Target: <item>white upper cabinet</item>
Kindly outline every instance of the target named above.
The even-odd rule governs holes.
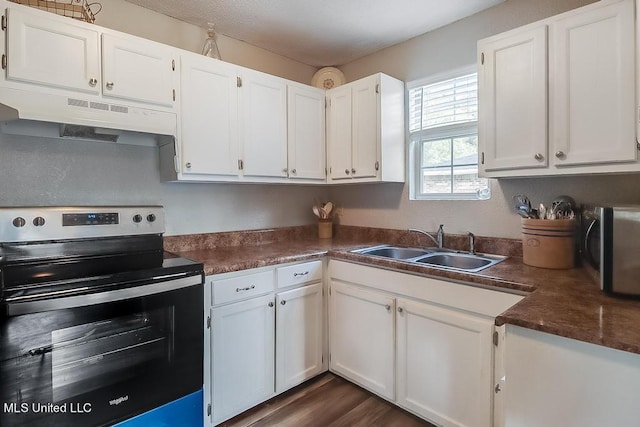
[[[177,75],[176,71],[175,51],[171,47],[146,40],[123,37],[107,34],[102,34],[103,68],[103,94],[106,96],[171,107],[175,100],[175,87],[174,80]]]
[[[379,115],[381,106],[377,99],[380,88],[380,78],[376,75],[354,82],[352,88],[352,165],[351,174],[352,178],[375,178],[379,169],[380,132]]]
[[[237,87],[237,68],[230,64],[195,55],[183,55],[181,59],[181,119],[180,123],[181,145],[181,167],[184,174],[235,176],[239,174],[238,164]]]
[[[550,137],[553,148],[554,164],[559,167],[574,165],[636,160],[635,127],[635,77],[634,4],[632,0],[627,0],[591,10],[569,15],[553,23],[550,29],[551,44],[550,71]]]
[[[296,85],[291,83],[287,85],[288,107],[288,171],[290,179],[305,179],[321,181],[326,180],[325,121],[325,90],[302,85]]]
[[[479,125],[484,157],[484,169],[487,171],[505,169],[547,167],[547,53],[547,25],[540,26],[511,34],[507,37],[495,39],[485,43],[479,42],[478,51],[480,56],[479,75],[479,98],[481,103]]]
[[[242,167],[244,176],[287,178],[287,94],[286,81],[281,78],[243,68],[241,77],[240,98],[240,137],[242,141]]]
[[[328,114],[328,136],[327,143],[329,166],[329,177],[331,181],[351,179],[352,155],[351,145],[352,125],[351,115],[352,105],[351,86],[343,86],[330,90],[328,94],[329,109]]]
[[[7,79],[92,94],[99,94],[101,86],[99,43],[99,33],[77,24],[71,20],[64,24],[18,7],[7,8]]]
[[[379,73],[327,91],[329,101],[327,150],[328,154],[329,182],[338,182],[349,179],[353,182],[404,182],[405,176],[404,96],[405,92],[404,83],[386,75]]]
[[[324,91],[280,78],[195,54],[183,53],[181,57],[180,136],[178,143],[179,162],[174,165],[169,162],[169,167],[177,169],[178,179],[204,181],[281,182],[325,182]]]
[[[114,98],[136,102],[165,110],[173,110],[175,106],[175,91],[178,80],[175,58],[177,50],[168,46],[29,8],[17,6],[7,8],[7,80],[17,82],[39,85],[66,91],[80,92],[105,98]]]
[[[638,171],[640,166],[636,159],[636,88],[635,61],[636,53],[634,0],[605,0],[478,42],[480,119],[479,132],[480,171],[484,176],[495,177],[573,174]]]

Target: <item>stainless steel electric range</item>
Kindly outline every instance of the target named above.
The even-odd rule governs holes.
[[[72,426],[110,425],[132,419],[145,426],[144,415],[161,408],[168,425],[202,423],[203,291],[203,265],[163,252],[164,212],[160,206],[54,207],[0,208],[0,426]]]

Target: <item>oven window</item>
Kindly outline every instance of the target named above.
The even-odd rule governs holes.
[[[152,371],[160,365],[171,362],[174,352],[174,307],[167,307],[132,314],[101,321],[78,325],[51,331],[51,348],[30,350],[35,354],[50,351],[52,356],[52,390],[54,402],[66,400],[80,394],[121,382],[140,375],[142,371]]]

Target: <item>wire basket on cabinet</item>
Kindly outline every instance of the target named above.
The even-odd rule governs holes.
[[[29,6],[57,14],[62,16],[69,17],[93,24],[95,20],[95,15],[101,11],[102,7],[101,3],[89,3],[85,0],[8,0],[12,2]],[[96,6],[99,8],[95,11],[92,11],[92,6]]]

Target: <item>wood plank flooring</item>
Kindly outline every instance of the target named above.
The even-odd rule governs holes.
[[[221,424],[221,427],[251,427],[267,426],[290,427],[345,427],[364,426],[395,427],[434,426],[395,406],[359,387],[331,373],[326,373],[305,383]]]

